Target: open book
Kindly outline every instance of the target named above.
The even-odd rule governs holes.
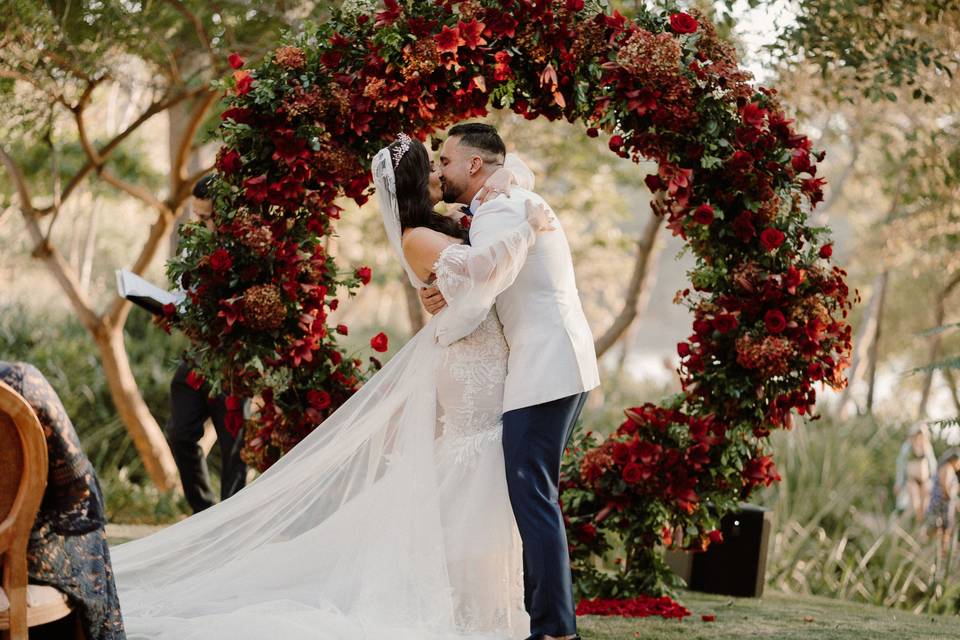
[[[130,271],[121,269],[116,271],[117,287],[120,296],[156,315],[163,315],[163,307],[167,304],[177,305],[184,300],[186,294],[182,291],[169,292],[156,286]]]

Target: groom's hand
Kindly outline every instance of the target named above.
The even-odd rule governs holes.
[[[427,312],[434,315],[446,306],[446,302],[442,294],[437,287],[430,287],[419,289],[419,296],[422,303]]]

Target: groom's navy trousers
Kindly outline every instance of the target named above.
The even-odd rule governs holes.
[[[587,393],[581,393],[533,406],[509,411],[503,414],[503,446],[509,495],[523,543],[525,606],[530,616],[532,638],[544,635],[561,636],[577,633],[568,547],[562,513],[559,504],[559,477],[562,454],[586,399]]]

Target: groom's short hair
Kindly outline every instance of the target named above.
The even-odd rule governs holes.
[[[454,126],[448,132],[448,136],[460,138],[460,144],[480,150],[491,156],[495,157],[495,161],[502,162],[506,154],[506,147],[496,128],[491,125],[483,123],[462,123]]]

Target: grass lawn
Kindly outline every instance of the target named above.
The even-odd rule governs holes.
[[[831,640],[858,640],[922,638],[926,640],[960,638],[960,616],[916,615],[906,612],[818,597],[794,596],[768,592],[762,599],[742,599],[683,591],[680,600],[693,614],[682,620],[667,620],[660,618],[628,619],[591,616],[578,618],[583,640],[679,640],[750,639],[765,638],[781,640],[806,639]],[[716,615],[716,621],[706,622],[700,618],[704,615]]]

